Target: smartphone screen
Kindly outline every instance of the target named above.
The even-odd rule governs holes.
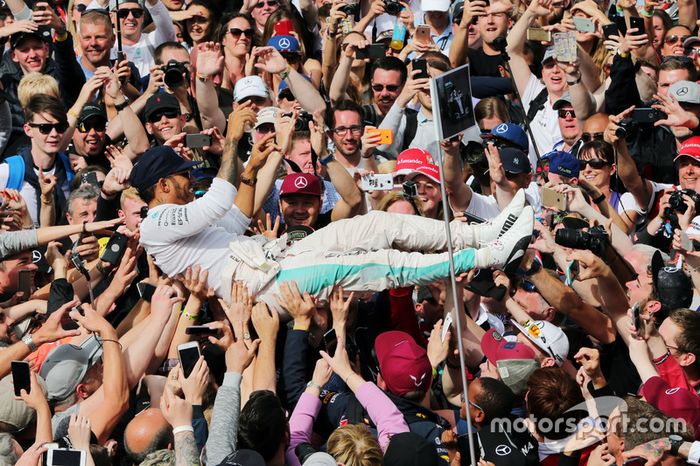
[[[635,303],[632,308],[633,318],[633,324],[636,331],[640,330],[641,323],[640,318],[640,308],[639,303]]]
[[[82,460],[83,455],[81,450],[73,450],[55,449],[51,452],[53,452],[51,466],[78,466],[85,463]]]
[[[218,332],[218,330],[202,325],[194,325],[186,327],[185,332],[188,335],[216,335]]]
[[[145,301],[150,302],[156,287],[150,284],[143,282],[137,283],[137,289],[140,297]]]
[[[324,342],[326,351],[330,356],[334,355],[337,348],[337,337],[335,329],[331,329],[324,334]]]
[[[189,343],[178,346],[178,350],[180,362],[183,370],[184,375],[187,379],[191,373],[200,355],[200,352],[198,344],[191,345],[191,343]]]
[[[15,396],[20,396],[22,388],[28,393],[31,391],[30,371],[29,363],[24,361],[11,361],[11,369],[14,388]]]
[[[430,78],[427,68],[427,61],[424,59],[416,59],[412,61],[413,65],[413,70],[420,70],[420,72],[415,75],[414,79]]]

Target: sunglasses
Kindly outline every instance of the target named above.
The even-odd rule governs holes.
[[[87,133],[94,129],[97,132],[104,132],[106,129],[106,122],[102,121],[96,122],[87,122],[81,123],[75,128],[81,133]]]
[[[275,128],[273,123],[265,123],[255,128],[258,133],[265,134],[273,133],[275,132]]]
[[[187,21],[193,22],[197,24],[205,24],[210,21],[209,20],[209,19],[210,18],[199,15],[195,15],[187,19]]]
[[[397,85],[391,85],[373,84],[371,87],[374,92],[381,92],[385,90],[385,89],[389,92],[397,92],[401,86]]]
[[[142,17],[144,13],[144,10],[140,8],[125,8],[117,10],[117,15],[119,19],[124,19],[128,18],[130,12],[134,19],[138,19]]]
[[[264,7],[266,5],[269,7],[273,7],[278,6],[278,1],[276,0],[269,0],[265,1],[262,1],[257,3],[253,8],[256,9]]]
[[[563,119],[571,117],[572,118],[576,118],[575,110],[571,109],[559,109],[558,112],[558,117]]]
[[[163,116],[170,119],[175,118],[176,118],[181,114],[176,110],[165,110],[167,111],[158,112],[154,113],[149,116],[148,120],[150,123],[154,123],[160,121]]]
[[[244,35],[247,37],[252,38],[254,34],[254,30],[252,28],[246,29],[234,28],[230,28],[228,32],[234,37],[241,37],[239,36]]]
[[[53,124],[45,123],[28,123],[29,126],[33,128],[37,128],[41,134],[46,135],[50,134],[52,130],[56,130],[57,133],[63,133],[67,130],[68,126],[68,122],[61,122]]]
[[[682,36],[676,35],[670,35],[672,36],[667,36],[664,40],[665,44],[671,45],[675,44],[679,42],[684,42],[684,41],[693,36],[686,35]]]
[[[589,142],[593,140],[604,140],[604,133],[602,132],[591,133],[583,132],[581,136],[581,140],[585,143]]]
[[[523,279],[520,284],[520,289],[521,289],[527,292],[533,293],[538,291],[536,287],[531,281],[524,279]]]
[[[79,5],[75,5],[74,8],[76,10],[81,14],[85,12],[87,8],[87,5],[85,4],[77,4]]]
[[[296,100],[292,92],[285,89],[285,90],[280,93],[279,95],[279,99],[281,100],[285,100],[292,101]]]
[[[579,160],[579,164],[580,170],[584,170],[588,164],[591,168],[596,169],[601,169],[610,164],[606,161],[601,159],[591,159],[589,160]]]

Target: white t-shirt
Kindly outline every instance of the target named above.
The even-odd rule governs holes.
[[[473,193],[468,207],[466,211],[470,214],[485,220],[489,220],[497,216],[501,211],[496,200],[495,196],[491,195],[487,196],[482,194]],[[526,200],[532,205],[537,215],[541,211],[541,202],[538,185],[532,181],[525,191]]]
[[[222,178],[214,178],[210,189],[204,196],[185,205],[164,204],[149,210],[148,216],[142,221],[140,229],[140,241],[147,253],[153,256],[158,267],[169,276],[174,276],[185,271],[187,267],[198,265],[204,270],[208,270],[208,285],[216,290],[217,296],[226,297],[230,295],[230,279],[226,281],[222,280],[222,274],[227,264],[225,258],[231,255],[229,243],[244,235],[251,221],[233,204],[237,189]]]
[[[530,124],[535,141],[540,154],[544,154],[552,148],[554,144],[562,139],[558,119],[558,112],[552,108],[552,103],[548,97],[544,105],[544,108],[537,113]],[[545,88],[544,84],[532,73],[522,97],[524,109],[526,113],[528,112],[532,101]],[[537,161],[532,141],[530,141],[529,156],[532,168],[537,166]]]

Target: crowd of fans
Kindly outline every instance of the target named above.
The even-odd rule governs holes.
[[[700,100],[700,25],[696,0],[360,0],[4,0],[0,16],[0,276],[0,465],[379,465],[580,466],[700,464]],[[459,136],[438,141],[432,109],[430,80],[469,63],[473,125]],[[576,53],[568,57],[560,40],[575,37]],[[448,250],[452,253],[457,286],[452,285]]]

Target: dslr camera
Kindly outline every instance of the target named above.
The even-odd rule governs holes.
[[[673,191],[669,199],[669,209],[673,211],[678,212],[682,214],[686,212],[688,206],[683,196],[684,195],[690,196],[695,204],[696,211],[698,211],[698,207],[700,207],[700,195],[693,190],[689,189],[679,190]]]
[[[313,116],[309,113],[304,111],[300,111],[298,115],[297,119],[295,123],[295,132],[299,132],[304,131],[309,132],[309,123],[313,120]]]
[[[162,69],[164,73],[164,82],[170,89],[178,87],[184,84],[188,81],[189,72],[184,63],[178,62],[175,60],[170,60],[167,64],[163,65]]]
[[[617,128],[615,132],[616,136],[621,139],[634,139],[639,130],[639,123],[631,118],[627,118],[620,121]]]
[[[340,10],[350,17],[354,17],[359,10],[359,4],[355,3],[350,3],[352,4],[347,4],[340,8]]]
[[[400,13],[402,9],[402,7],[401,3],[397,0],[385,0],[385,12],[390,15],[394,16],[398,16]]]
[[[562,246],[574,249],[590,250],[598,256],[602,257],[608,246],[608,236],[606,231],[602,225],[590,228],[588,232],[581,230],[568,228],[564,228],[557,231],[555,237],[555,242]]]

